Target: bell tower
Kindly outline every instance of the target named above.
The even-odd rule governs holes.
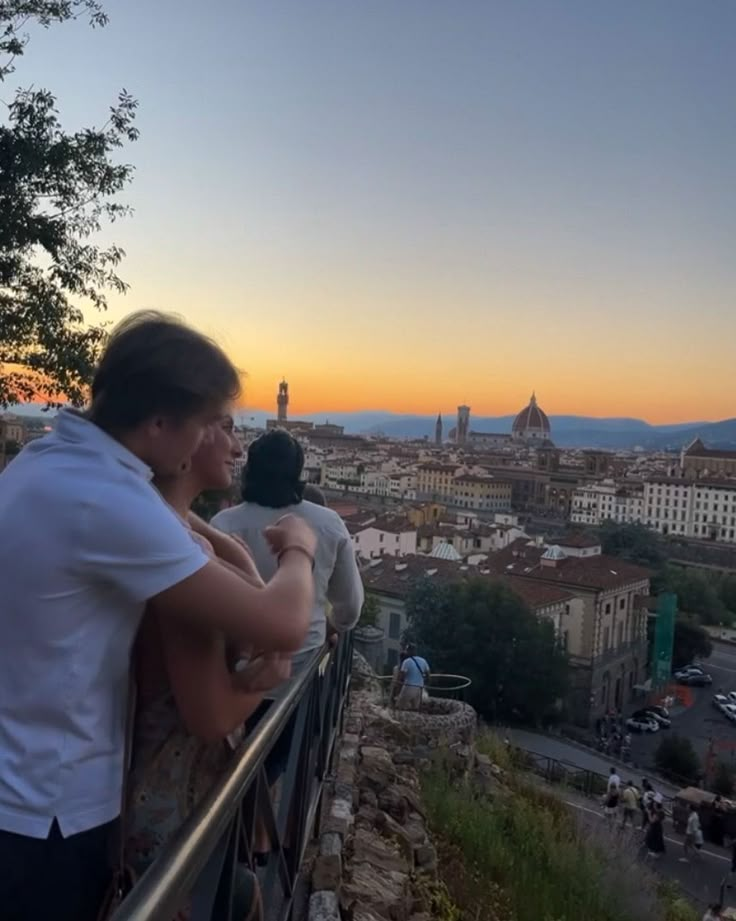
[[[287,420],[287,411],[289,399],[288,388],[288,384],[284,378],[279,385],[277,400],[277,419],[278,423],[285,423]]]
[[[438,414],[435,427],[435,445],[440,446],[442,445],[443,435],[443,424],[441,414]]]

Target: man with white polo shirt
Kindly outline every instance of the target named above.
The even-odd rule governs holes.
[[[311,614],[314,537],[302,521],[280,521],[269,533],[270,545],[279,558],[279,570],[266,586],[254,586],[202,552],[183,524],[150,484],[152,473],[180,471],[239,388],[238,372],[214,343],[174,319],[151,313],[132,316],[112,334],[93,381],[91,407],[85,415],[63,410],[52,434],[27,446],[0,477],[0,587],[0,918],[7,921],[93,921],[109,878],[107,839],[120,807],[123,772],[125,712],[131,647],[146,603],[151,601],[163,615],[187,618],[225,631],[236,641],[266,651],[292,651],[301,645]]]

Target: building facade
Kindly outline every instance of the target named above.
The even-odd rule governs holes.
[[[559,546],[540,546],[536,543],[517,541],[514,545],[489,558],[489,567],[493,571],[558,586],[581,600],[581,607],[577,616],[569,620],[567,645],[571,668],[570,675],[571,686],[567,701],[568,718],[581,725],[589,725],[608,712],[625,708],[633,700],[634,689],[646,680],[647,644],[647,609],[650,574],[648,570],[617,558],[603,555],[572,556]]]

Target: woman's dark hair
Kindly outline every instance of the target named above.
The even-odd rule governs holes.
[[[302,502],[305,484],[301,479],[304,462],[304,452],[298,442],[285,430],[277,429],[260,436],[249,447],[247,461],[242,473],[241,490],[243,501],[255,503],[259,505],[274,508],[280,508]]]
[[[176,317],[152,311],[143,311],[131,315],[121,322],[111,333],[92,382],[92,402],[90,415],[94,422],[107,431],[129,431],[152,417],[160,414],[183,420],[236,398],[240,392],[239,374],[221,348],[210,339],[189,327]]]

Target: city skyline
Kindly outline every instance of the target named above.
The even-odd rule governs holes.
[[[124,197],[136,213],[100,235],[128,251],[120,272],[132,287],[126,298],[112,297],[109,321],[142,307],[175,311],[222,342],[245,374],[243,406],[270,410],[283,372],[295,390],[289,414],[370,410],[436,415],[467,401],[476,416],[518,413],[534,388],[549,413],[635,417],[657,424],[731,418],[736,271],[731,253],[736,231],[736,114],[729,90],[735,83],[736,6],[727,3],[631,2],[593,8],[580,0],[557,6],[522,0],[512,5],[467,2],[460,7],[415,0],[358,7],[317,0],[311,5],[223,2],[218,15],[203,22],[193,2],[111,2],[109,27],[92,31],[81,22],[35,33],[10,84],[46,86],[57,94],[63,124],[69,130],[100,121],[123,85],[140,100],[141,139],[123,153],[136,167],[135,181]]]

